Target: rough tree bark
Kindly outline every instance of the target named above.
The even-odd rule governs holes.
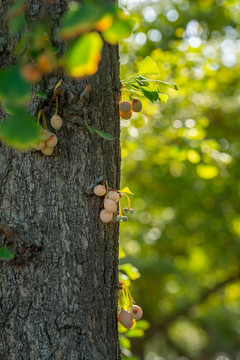
[[[113,188],[119,188],[120,176],[120,134],[118,110],[119,76],[118,48],[105,43],[99,71],[91,78],[82,81],[70,80],[63,74],[54,74],[44,79],[44,89],[52,97],[54,87],[58,80],[62,77],[64,93],[60,103],[59,113],[64,119],[64,126],[58,133],[59,143],[50,157],[46,157],[35,151],[19,153],[0,143],[0,220],[2,228],[0,239],[0,247],[7,240],[7,246],[16,254],[15,260],[7,261],[0,261],[0,360],[36,359],[97,360],[120,359],[116,317],[117,305],[118,261],[118,226],[116,222],[104,225],[99,220],[100,205],[101,200],[92,194],[92,187],[106,179]],[[13,63],[12,54],[13,42],[7,35],[6,13],[10,0],[0,0],[0,65],[4,66]],[[67,1],[55,0],[47,3],[47,10],[56,25],[67,6]],[[92,126],[112,134],[116,140],[109,142],[84,130],[78,125],[84,118]],[[37,19],[45,2],[40,0],[29,0],[27,8],[29,21]],[[35,116],[44,104],[34,97],[28,109]],[[84,103],[79,101],[81,93],[89,81],[92,85],[90,96]],[[48,119],[54,112],[54,105],[46,114]],[[56,29],[54,41],[61,47]]]

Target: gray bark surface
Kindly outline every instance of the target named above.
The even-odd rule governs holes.
[[[105,43],[99,70],[93,77],[81,81],[68,79],[64,74],[54,74],[44,78],[44,89],[50,97],[58,80],[63,79],[59,111],[63,119],[63,128],[56,132],[59,140],[52,156],[46,157],[38,151],[31,151],[20,153],[0,143],[0,223],[2,227],[0,234],[0,247],[5,243],[16,256],[12,261],[0,261],[0,360],[38,360],[42,359],[85,360],[120,360],[117,326],[118,240],[118,224],[114,221],[105,225],[100,222],[99,218],[101,199],[92,194],[92,188],[106,179],[112,188],[118,189],[120,180],[120,131],[118,110],[119,76],[118,48]],[[5,18],[8,0],[0,0],[0,32],[1,40],[0,44],[1,66],[11,63],[12,42],[7,38]],[[84,119],[92,126],[114,135],[115,141],[107,141],[83,129],[79,125]],[[56,22],[66,7],[65,1],[57,0],[48,3],[48,10]],[[42,1],[34,0],[28,2],[28,17],[31,21],[36,18],[41,10]],[[44,104],[43,101],[34,97],[28,109],[35,117]],[[92,90],[89,97],[85,102],[81,101],[81,94],[87,83],[92,83]],[[55,109],[52,103],[46,113],[48,122]]]

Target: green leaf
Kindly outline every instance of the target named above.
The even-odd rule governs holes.
[[[21,28],[25,25],[26,21],[24,12],[25,8],[25,0],[15,0],[9,10],[9,25],[11,34],[15,34],[21,30]]]
[[[36,95],[40,97],[40,98],[47,99],[47,94],[43,92],[39,91],[35,93],[37,94]]]
[[[110,28],[105,31],[102,32],[102,37],[103,35],[104,40],[113,45],[117,45],[119,41],[125,38],[129,37],[132,31],[134,23],[133,22],[131,18],[126,17],[121,18],[115,20]]]
[[[122,348],[129,349],[130,351],[131,345],[131,344],[129,340],[130,339],[128,339],[124,336],[122,335],[120,338],[120,345]]]
[[[140,75],[136,78],[136,81],[140,84],[141,82],[142,85],[140,86],[148,86],[149,84],[149,83],[148,79]]]
[[[140,320],[136,322],[136,326],[135,328],[137,329],[141,329],[145,331],[146,330],[150,327],[150,325],[148,321],[143,319],[141,320]]]
[[[146,97],[153,103],[154,103],[158,100],[159,96],[158,94],[158,90],[154,84],[150,84],[148,87],[144,87],[146,86],[140,88],[140,90],[143,94]]]
[[[18,108],[14,114],[9,117],[3,122],[0,125],[0,137],[9,145],[21,150],[28,148],[39,140],[39,134],[41,130],[41,126],[35,122],[33,118],[24,110],[26,109]]]
[[[132,329],[130,329],[126,334],[127,337],[130,338],[139,337],[143,337],[144,335],[144,331],[142,329],[138,329],[134,328]]]
[[[120,265],[119,268],[122,272],[123,270],[131,280],[135,280],[139,278],[141,276],[137,268],[132,265],[133,264],[127,263],[126,264]]]
[[[148,56],[141,62],[139,69],[138,74],[145,75],[159,75],[158,67],[157,66],[155,62]]]
[[[158,92],[158,97],[161,102],[166,103],[168,98],[168,95],[164,94]]]
[[[14,258],[14,256],[6,246],[5,244],[0,250],[0,260],[10,260]]]
[[[101,58],[101,54],[100,53],[102,48],[103,42],[99,34],[95,32],[85,34],[70,43],[64,56],[62,59],[62,63],[65,70],[67,74],[71,76],[77,78],[92,75],[98,70],[98,64]]]
[[[18,68],[14,67],[12,68],[8,68],[0,71],[0,100],[10,108],[13,107],[20,107],[26,104],[30,98],[30,92],[29,87],[23,79],[20,74]]]
[[[77,3],[72,3],[69,7],[69,9],[62,19],[62,23],[60,33],[61,37],[65,40],[74,38],[82,33],[90,31],[94,29],[97,22],[103,14],[103,9],[96,4],[86,3],[82,5],[78,5]]]
[[[176,85],[166,82],[159,80],[152,79],[149,81],[157,82],[161,85],[166,86],[175,90],[178,91],[178,89],[177,85]]]
[[[119,190],[117,191],[121,193],[125,193],[129,194],[134,195],[130,190],[129,187],[126,187],[121,190]]]
[[[85,124],[89,131],[94,134],[95,133],[99,135],[101,137],[107,140],[114,140],[114,137],[111,135],[100,130],[94,128],[90,126],[85,122]]]
[[[96,129],[94,129],[95,133],[96,133],[103,138],[107,140],[114,140],[114,137],[111,135],[100,130]]]

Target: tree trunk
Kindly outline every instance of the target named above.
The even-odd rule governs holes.
[[[0,360],[34,359],[99,360],[120,359],[117,326],[118,241],[118,224],[114,221],[105,225],[100,222],[99,218],[101,199],[92,194],[92,188],[106,179],[112,188],[118,189],[120,180],[120,132],[118,111],[119,73],[118,48],[105,43],[99,70],[93,77],[82,81],[69,79],[63,74],[54,74],[43,79],[44,89],[51,98],[56,83],[61,79],[64,92],[60,102],[59,113],[64,119],[63,128],[57,132],[59,142],[52,156],[46,157],[37,151],[19,153],[0,143],[0,220],[2,227],[0,246],[5,242],[16,256],[12,261],[0,261]],[[7,37],[5,19],[8,0],[0,0],[0,19],[1,31],[0,53],[2,66],[12,62],[12,41]],[[92,126],[114,135],[115,141],[108,141],[86,131],[79,125],[84,119]],[[57,24],[59,16],[66,10],[65,1],[57,0],[48,3],[48,11]],[[28,1],[28,19],[33,20],[37,18],[43,2],[39,0]],[[85,102],[79,101],[80,95],[88,82],[93,85],[89,98]],[[29,111],[36,116],[43,104],[34,97],[29,107]],[[48,120],[54,112],[54,106],[46,113]],[[55,42],[60,44],[55,30]]]

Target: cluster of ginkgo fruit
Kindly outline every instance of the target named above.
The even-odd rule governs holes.
[[[135,112],[140,112],[142,109],[142,103],[139,99],[135,98],[131,98],[130,101],[126,101],[126,100],[120,102],[119,105],[120,117],[125,120],[129,119],[132,117],[132,113]]]
[[[120,222],[121,221],[127,222],[128,218],[127,216],[123,216],[121,208],[120,201],[123,197],[124,195],[128,200],[128,207],[124,209],[124,213],[129,213],[133,215],[134,211],[131,207],[130,199],[127,194],[120,190],[119,191],[111,189],[109,191],[109,188],[107,182],[104,182],[104,185],[96,185],[93,190],[94,194],[100,197],[104,197],[103,204],[103,208],[100,213],[100,218],[103,223],[107,223],[111,221],[113,218],[113,214],[119,210],[119,214],[116,217],[116,221]]]
[[[118,320],[121,324],[123,326],[127,329],[131,329],[135,324],[135,320],[139,320],[142,318],[143,312],[141,308],[137,305],[134,305],[134,301],[131,295],[129,290],[124,282],[120,282],[120,284],[122,292],[121,296],[122,304],[120,312],[118,314]],[[125,309],[127,308],[128,310]]]
[[[58,139],[56,135],[48,130],[46,122],[45,114],[40,110],[38,116],[38,124],[42,116],[43,127],[45,127],[41,130],[40,137],[40,141],[39,141],[32,147],[36,150],[40,150],[44,156],[50,156],[53,152],[54,148],[57,144],[58,143]],[[59,130],[62,126],[62,119],[58,114],[58,98],[55,93],[56,90],[59,85],[60,87],[61,81],[59,81],[56,86],[54,90],[54,97],[56,101],[56,110],[55,114],[51,117],[51,125],[55,130]]]

